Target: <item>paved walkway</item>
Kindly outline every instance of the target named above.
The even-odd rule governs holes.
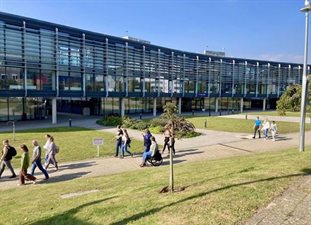
[[[280,135],[277,141],[258,139],[252,139],[252,134],[233,133],[203,130],[197,130],[203,134],[194,138],[183,140],[177,140],[176,145],[177,152],[174,161],[176,164],[196,161],[217,159],[241,155],[245,155],[268,151],[277,151],[283,149],[294,148],[298,148],[299,133]],[[259,211],[247,224],[311,224],[311,176],[306,176],[295,184],[282,195],[265,208]],[[140,170],[141,155],[136,155],[133,157],[126,157],[123,159],[108,157],[60,164],[60,170],[55,172],[52,167],[49,171],[51,175],[49,182],[59,182],[78,178],[99,176],[124,172],[129,171]],[[106,128],[96,125],[95,120],[98,118],[91,118],[75,117],[72,122],[73,126],[80,126],[107,132],[115,133],[116,128]],[[20,122],[15,129],[26,129],[40,127],[50,127],[50,121],[34,121],[32,122]],[[16,187],[17,181],[5,178],[10,173],[6,170],[0,182],[0,190]],[[130,136],[133,138],[142,140],[141,132],[134,130],[129,130]],[[68,119],[65,117],[60,120],[58,125],[52,126],[68,126]],[[311,130],[306,133],[306,145],[311,145]],[[40,183],[44,183],[42,174],[37,174]],[[164,154],[164,165],[168,165],[168,157]],[[0,131],[9,130],[10,127],[1,126]],[[163,135],[155,135],[157,140],[163,140]]]

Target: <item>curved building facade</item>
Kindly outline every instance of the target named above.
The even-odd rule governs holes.
[[[118,113],[122,115],[132,113],[155,113],[161,110],[163,105],[167,102],[175,102],[180,111],[206,110],[213,111],[241,111],[245,109],[259,108],[263,110],[276,107],[276,101],[290,84],[301,83],[302,75],[302,65],[297,64],[227,57],[217,57],[171,49],[136,40],[131,40],[74,28],[5,13],[0,13],[0,122],[15,119],[39,119],[51,115],[55,123],[57,112],[64,112],[88,115],[106,115],[110,113]]]

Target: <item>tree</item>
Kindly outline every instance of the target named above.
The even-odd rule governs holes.
[[[288,87],[287,89],[280,98],[277,102],[277,112],[281,115],[286,115],[286,111],[297,112],[299,112],[301,108],[301,97],[302,89],[301,85],[297,84]],[[311,100],[311,83],[309,83],[308,87],[307,108],[307,112],[311,112],[311,108],[310,104]]]

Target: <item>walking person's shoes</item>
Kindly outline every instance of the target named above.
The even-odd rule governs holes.
[[[17,176],[15,174],[9,177],[10,178],[15,178]]]

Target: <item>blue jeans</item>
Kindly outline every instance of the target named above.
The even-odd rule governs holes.
[[[119,150],[123,149],[122,148],[122,141],[121,140],[117,140],[116,143],[116,151],[115,156],[117,157],[119,153]]]
[[[149,152],[144,152],[143,155],[143,163],[146,163],[147,159],[151,158],[151,153],[152,155],[151,151],[147,151]]]
[[[122,150],[122,157],[124,157],[124,153],[126,152],[130,154],[131,155],[133,154],[131,152],[127,150],[128,144],[124,142],[123,141]]]
[[[45,176],[46,180],[47,178],[48,180],[49,176],[47,172],[43,167],[41,163],[41,159],[39,159],[35,161],[32,165],[31,171],[31,175],[34,175],[34,172],[37,166],[39,168]]]
[[[268,136],[268,133],[269,129],[264,129],[264,136],[267,140]]]

